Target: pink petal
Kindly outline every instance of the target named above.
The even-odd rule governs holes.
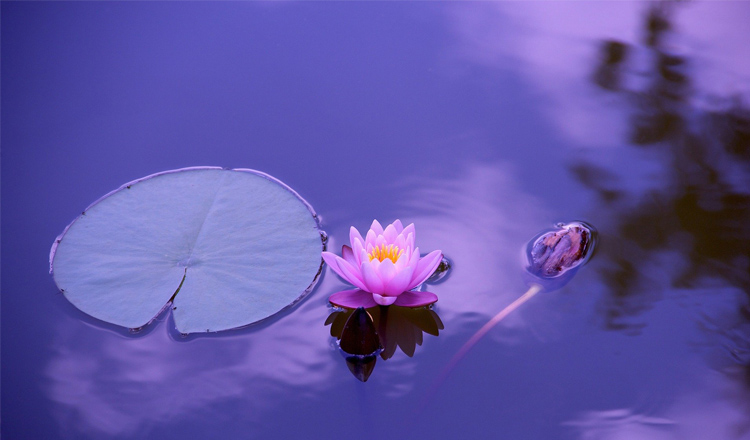
[[[370,252],[369,247],[372,246],[376,246],[376,240],[378,236],[372,229],[368,231],[368,232],[365,239],[365,247],[368,251],[368,253]]]
[[[353,248],[356,241],[360,241],[363,246],[364,244],[364,239],[356,228],[352,226],[351,228],[350,226],[350,244],[351,244]]]
[[[397,297],[393,296],[384,296],[377,294],[374,293],[370,296],[373,298],[374,302],[378,304],[378,305],[387,306],[392,304],[397,301]]]
[[[377,235],[382,235],[384,231],[382,226],[381,225],[377,220],[373,220],[370,229],[372,231]]]
[[[376,247],[387,246],[389,243],[383,235],[378,235],[376,239],[374,244]]]
[[[405,249],[406,247],[406,241],[403,235],[398,235],[394,241],[393,242],[394,245],[400,249]]]
[[[396,268],[393,262],[389,259],[385,259],[380,263],[378,271],[380,278],[383,282],[384,286],[387,286],[391,280],[395,277],[397,273]]]
[[[350,247],[346,245],[342,246],[342,258],[347,261],[351,264],[353,265],[357,265],[356,259],[353,252],[351,247]]]
[[[397,219],[392,223],[397,232],[398,233],[400,234],[403,230],[404,228],[401,221],[398,219]]]
[[[379,266],[380,261],[376,260],[371,261],[373,262],[363,262],[361,266],[361,272],[363,277],[363,281],[367,291],[374,293],[383,293],[383,283],[378,274],[374,266]]]
[[[341,277],[346,279],[346,277],[341,270],[336,260],[337,256],[331,252],[324,251],[321,256],[331,269]]]
[[[404,229],[401,233],[407,240],[407,245],[411,245],[411,247],[414,247],[414,242],[416,234],[414,225],[410,224],[406,227]],[[411,239],[409,236],[411,233]]]
[[[345,260],[329,252],[323,252],[323,258],[332,270],[343,279],[361,289],[365,288],[361,275],[356,270],[352,265]]]
[[[360,254],[359,263],[360,267],[363,262],[369,262],[370,260],[370,258],[367,252],[363,250],[362,250]]]
[[[396,298],[395,305],[405,307],[422,307],[437,302],[438,298],[434,293],[428,292],[407,291],[403,293]]]
[[[414,239],[414,234],[411,233],[406,237],[405,242],[405,246],[408,248],[414,249],[415,248]]]
[[[395,265],[398,272],[402,271],[406,266],[407,268],[410,258],[410,253],[408,249],[406,249],[401,256],[396,262]]]
[[[352,243],[352,250],[355,258],[356,264],[353,265],[358,268],[365,257],[366,259],[366,253],[363,247],[363,242],[357,240]]]
[[[357,269],[344,259],[337,257],[336,261],[338,265],[341,272],[343,278],[352,284],[361,289],[366,290],[366,286],[364,282],[361,273]]]
[[[408,248],[407,248],[401,257],[397,260],[395,264],[397,272],[401,273],[408,269],[410,274],[411,274],[416,266],[418,259],[416,259],[412,262],[413,257],[411,256],[413,255]],[[408,288],[403,290],[409,290]]]
[[[391,224],[384,229],[383,235],[384,237],[388,243],[394,243],[399,234],[398,233],[395,227]]]
[[[342,291],[332,294],[329,298],[329,302],[340,307],[355,309],[359,307],[369,308],[378,305],[373,299],[373,295],[360,289]]]
[[[440,250],[435,250],[424,257],[418,262],[413,275],[411,284],[412,288],[421,284],[433,273],[440,263],[442,258],[442,254]]]
[[[401,294],[408,289],[412,276],[414,267],[405,267],[396,273],[396,274],[389,282],[385,284],[385,288],[384,293],[390,295],[397,295]]]
[[[408,260],[408,265],[416,269],[420,256],[419,248],[417,247],[410,255],[409,262]]]

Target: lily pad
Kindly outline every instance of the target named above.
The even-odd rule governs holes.
[[[217,331],[244,326],[264,319],[295,303],[310,291],[320,272],[323,243],[316,215],[310,206],[286,185],[268,175],[252,170],[201,167],[162,172],[124,185],[88,207],[56,240],[50,255],[50,269],[56,283],[67,299],[80,310],[103,321],[130,328],[138,328],[150,323],[171,301],[176,328],[182,333]]]

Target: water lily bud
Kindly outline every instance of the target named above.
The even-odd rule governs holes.
[[[526,251],[526,270],[533,278],[530,282],[542,285],[546,290],[552,290],[561,287],[571,279],[578,267],[585,263],[592,253],[594,245],[594,229],[589,225],[582,222],[573,222],[566,224],[558,224],[556,229],[540,234],[528,244]]]

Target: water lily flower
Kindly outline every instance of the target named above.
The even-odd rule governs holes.
[[[411,291],[432,275],[442,260],[442,251],[436,250],[420,258],[419,248],[415,246],[415,228],[413,224],[404,227],[398,219],[384,229],[378,221],[374,220],[364,239],[355,227],[350,228],[350,246],[343,245],[341,257],[329,252],[323,252],[322,256],[326,263],[342,278],[358,288],[341,292],[332,295],[328,300],[333,304],[347,308],[370,307],[377,305],[387,306],[393,304],[409,307],[418,307],[437,302],[437,297],[434,293]]]

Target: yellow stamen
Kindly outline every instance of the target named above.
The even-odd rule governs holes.
[[[392,244],[388,245],[381,245],[378,247],[373,248],[369,255],[369,260],[377,259],[382,262],[386,259],[390,259],[395,264],[399,258],[403,253],[404,250]]]

